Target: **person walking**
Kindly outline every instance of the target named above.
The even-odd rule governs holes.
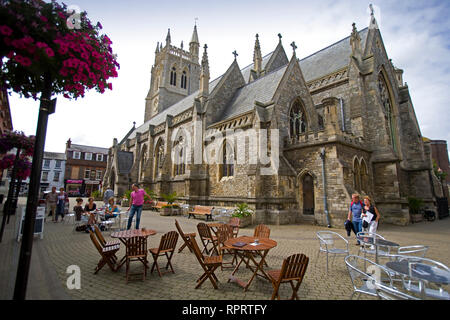
[[[376,233],[380,216],[380,214],[376,206],[373,205],[369,196],[365,196],[367,197],[364,197],[364,204],[363,209],[364,213],[363,217],[367,215],[368,212],[372,214],[373,215],[370,222],[369,221],[368,232],[371,233]]]
[[[52,188],[51,192],[47,194],[46,199],[46,204],[47,214],[48,216],[52,216],[52,221],[56,222],[56,210],[58,198],[58,194],[56,191],[56,187],[52,187]]]
[[[362,219],[361,215],[363,214],[363,208],[364,204],[363,203],[360,199],[359,194],[355,193],[356,194],[352,194],[352,202],[351,202],[348,214],[348,220],[351,220],[355,231],[357,235],[357,233],[362,231]],[[358,239],[357,240],[356,245],[360,245],[360,243]]]
[[[68,197],[64,190],[64,188],[60,188],[60,191],[57,197],[57,201],[56,216],[54,222],[58,222],[58,217],[60,214],[62,218],[61,221],[64,221],[65,210],[65,206],[66,198],[68,199]]]
[[[129,215],[127,229],[128,231],[131,227],[132,221],[135,214],[136,214],[136,219],[135,228],[139,230],[140,219],[145,196],[149,197],[151,201],[151,198],[146,192],[144,189],[140,189],[138,184],[133,184],[132,187],[133,192],[131,194],[131,200],[130,207],[126,210],[129,211]]]

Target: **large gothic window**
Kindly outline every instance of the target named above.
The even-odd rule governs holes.
[[[174,146],[174,149],[176,153],[175,156],[174,175],[181,175],[185,174],[185,170],[186,164],[185,166],[186,158],[186,149],[184,145],[184,141],[182,135],[176,142]]]
[[[291,138],[295,138],[306,132],[307,126],[306,118],[305,114],[304,109],[300,101],[297,100],[293,105],[290,110],[289,118],[290,122],[290,134]]]
[[[186,89],[187,87],[187,72],[185,71],[183,71],[181,78],[181,88]]]
[[[232,148],[230,144],[225,141],[223,145],[222,154],[221,175],[221,177],[225,177],[234,176],[234,153]]]
[[[160,140],[157,145],[155,155],[156,153],[155,166],[155,177],[161,172],[164,160],[164,141],[162,140]]]
[[[172,67],[170,75],[170,83],[171,85],[176,86],[176,67]]]
[[[384,76],[382,72],[380,72],[378,78],[378,85],[380,97],[384,112],[385,116],[386,126],[386,130],[389,138],[389,142],[392,146],[395,152],[396,149],[395,136],[395,123],[393,113],[393,106],[388,88],[387,83]]]

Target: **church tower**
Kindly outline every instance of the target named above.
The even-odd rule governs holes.
[[[157,42],[155,53],[155,60],[151,70],[151,79],[150,88],[146,100],[144,123],[151,118],[187,96],[193,93],[199,89],[201,67],[199,63],[199,49],[200,45],[197,32],[197,28],[195,25],[189,46],[189,51],[183,50],[183,41],[179,47],[172,45],[171,40],[170,28],[168,31],[164,47]]]

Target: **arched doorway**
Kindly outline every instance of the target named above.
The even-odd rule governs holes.
[[[312,176],[307,173],[303,176],[302,180],[303,200],[303,214],[306,215],[314,215],[314,180]]]

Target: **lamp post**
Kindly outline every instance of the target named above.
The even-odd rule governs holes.
[[[52,93],[52,79],[47,73],[44,78],[45,86],[41,98],[36,134],[35,146],[34,151],[31,171],[29,189],[29,194],[27,200],[22,240],[17,271],[13,300],[25,300],[32,251],[35,221],[40,183],[40,180],[48,119],[49,114],[55,113],[56,99],[50,100]]]

